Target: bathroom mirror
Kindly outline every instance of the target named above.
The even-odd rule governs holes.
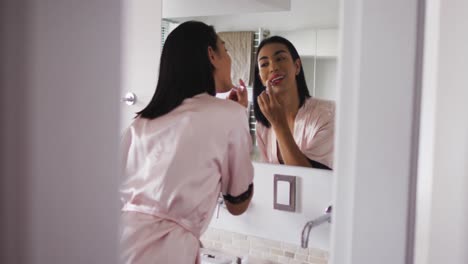
[[[282,157],[277,137],[272,129],[262,129],[260,133],[255,115],[253,84],[255,76],[254,68],[258,66],[255,58],[258,45],[262,39],[272,36],[281,36],[289,40],[295,47],[299,54],[307,85],[308,91],[312,99],[298,110],[291,133],[297,146],[306,159],[306,167],[333,169],[334,105],[336,97],[336,75],[337,65],[339,4],[337,0],[328,1],[322,0],[290,0],[290,7],[283,7],[284,11],[277,11],[257,12],[254,8],[241,10],[242,13],[224,14],[229,11],[207,12],[201,12],[194,9],[192,17],[186,9],[178,18],[175,13],[163,10],[162,33],[162,40],[180,23],[190,20],[198,20],[214,26],[216,31],[224,38],[229,34],[245,32],[250,32],[251,36],[246,38],[249,48],[244,50],[243,57],[247,52],[251,61],[241,60],[241,65],[249,65],[243,68],[243,73],[236,72],[238,67],[233,66],[232,74],[234,84],[238,83],[239,75],[245,80],[249,91],[250,112],[249,125],[251,132],[253,147],[252,160],[258,162],[266,162],[275,164],[300,165],[287,163],[292,159]],[[229,47],[232,42],[225,40],[234,65],[239,54],[237,47]],[[286,145],[282,142],[282,149],[290,148],[292,144]],[[326,111],[317,111],[321,106],[326,106]],[[227,94],[218,94],[218,97],[226,98]]]

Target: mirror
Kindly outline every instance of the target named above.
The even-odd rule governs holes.
[[[166,35],[180,23],[190,20],[198,20],[214,26],[219,35],[223,38],[227,38],[227,34],[237,32],[250,32],[252,37],[245,40],[251,43],[251,49],[247,49],[251,59],[251,64],[243,59],[242,65],[250,65],[243,73],[235,72],[236,67],[232,67],[233,83],[238,84],[238,76],[242,76],[248,87],[250,110],[249,122],[254,150],[252,154],[253,161],[329,169],[333,169],[334,112],[336,95],[336,84],[338,33],[338,1],[321,1],[291,0],[290,10],[255,13],[231,14],[221,15],[199,16],[200,12],[195,12],[195,16],[188,16],[186,11],[183,17],[167,16],[163,13],[162,34],[163,42]],[[259,106],[255,107],[254,102],[257,98],[253,86],[255,76],[260,75],[254,73],[255,68],[260,69],[256,58],[256,54],[259,43],[264,39],[274,35],[283,37],[290,41],[294,46],[299,54],[310,98],[306,99],[301,107],[296,106],[296,112],[289,119],[289,133],[278,135],[277,131],[286,126],[276,126],[269,129],[254,117],[263,113]],[[229,47],[230,41],[225,40],[229,51],[237,51],[238,47]],[[234,64],[239,54],[231,52],[231,57]],[[228,94],[217,94],[218,97],[225,98]]]

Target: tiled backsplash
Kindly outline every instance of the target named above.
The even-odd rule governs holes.
[[[270,240],[258,237],[228,231],[219,229],[209,228],[201,238],[202,243],[205,248],[215,249],[223,252],[238,256],[248,256],[250,262],[274,264],[280,263],[293,264],[324,264],[328,263],[328,252],[323,250],[310,248],[304,249],[299,246],[279,241]]]

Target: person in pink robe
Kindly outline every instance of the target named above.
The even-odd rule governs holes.
[[[166,41],[162,52],[159,77],[156,92],[147,107],[138,113],[132,124],[125,131],[121,142],[122,162],[122,182],[120,188],[122,207],[120,235],[120,248],[121,262],[129,264],[170,263],[176,264],[199,263],[199,238],[206,229],[211,219],[220,193],[222,193],[228,210],[235,215],[241,214],[247,209],[253,194],[253,168],[250,156],[252,145],[246,112],[247,100],[247,92],[243,85],[231,91],[236,101],[215,98],[215,92],[228,92],[233,86],[230,75],[230,66],[231,60],[221,40],[212,27],[200,22],[191,21],[183,23],[171,32]]]
[[[255,70],[254,91],[254,113],[257,120],[256,127],[256,139],[263,161],[271,163],[301,166],[326,169],[333,169],[335,103],[330,101],[310,97],[305,79],[304,72],[299,55],[292,43],[283,37],[274,36],[261,41],[258,50]]]

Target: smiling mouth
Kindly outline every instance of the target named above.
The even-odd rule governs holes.
[[[275,86],[279,84],[285,77],[283,76],[279,76],[274,78],[270,81],[271,85]]]

